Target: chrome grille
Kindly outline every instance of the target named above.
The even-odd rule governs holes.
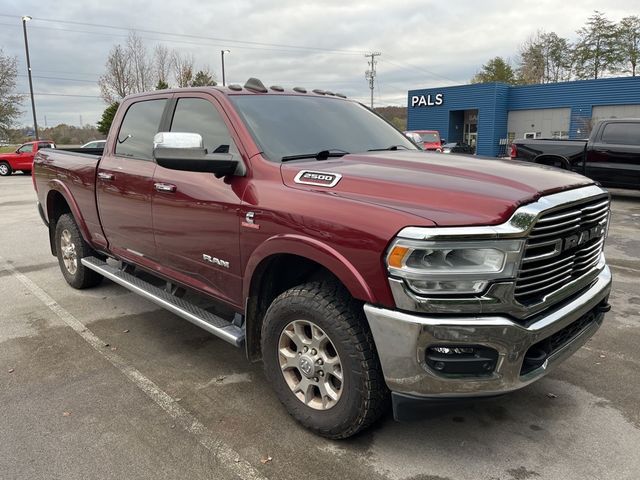
[[[599,261],[604,242],[604,235],[596,234],[592,236],[589,232],[601,230],[601,226],[607,224],[609,213],[609,196],[599,196],[586,199],[582,202],[558,208],[542,214],[531,231],[526,243],[524,257],[515,287],[515,300],[524,305],[531,305],[543,301],[545,296],[559,290],[565,285],[586,277]]]

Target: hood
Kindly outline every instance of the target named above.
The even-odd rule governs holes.
[[[283,183],[293,188],[322,191],[335,195],[402,211],[443,226],[493,225],[505,222],[518,206],[538,200],[539,196],[595,183],[581,175],[531,163],[455,155],[446,155],[416,151],[387,151],[348,155],[337,159],[282,164]],[[305,170],[343,175],[334,187],[301,184],[295,181],[296,175]]]

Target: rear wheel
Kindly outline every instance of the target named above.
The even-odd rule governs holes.
[[[97,255],[95,251],[86,243],[81,234],[72,215],[70,214],[64,214],[58,220],[55,233],[57,257],[62,274],[69,285],[77,289],[83,289],[92,287],[97,285],[102,282],[103,277],[96,272],[82,265],[81,260],[83,258]]]
[[[262,331],[262,350],[266,375],[274,387],[279,398],[291,415],[304,426],[325,437],[336,439],[349,437],[370,425],[388,408],[388,394],[371,334],[367,327],[360,303],[353,300],[342,286],[324,282],[305,284],[288,290],[275,299],[266,313]]]
[[[9,164],[5,162],[0,162],[0,176],[7,176],[11,175],[12,171],[12,170]]]

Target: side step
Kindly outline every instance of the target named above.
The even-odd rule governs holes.
[[[145,281],[110,265],[104,261],[94,257],[86,257],[81,260],[84,266],[97,272],[116,283],[140,295],[218,337],[238,347],[243,345],[245,336],[243,329],[224,319],[203,309]]]

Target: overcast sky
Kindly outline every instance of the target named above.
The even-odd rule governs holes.
[[[296,0],[255,0],[211,1],[183,0],[179,2],[104,0],[59,0],[47,3],[34,0],[1,0],[0,5],[0,44],[5,54],[17,56],[19,65],[18,92],[28,93],[21,15],[31,15],[34,19],[27,24],[39,126],[46,125],[96,123],[106,105],[99,97],[98,78],[102,73],[109,50],[116,44],[125,42],[128,30],[137,30],[150,51],[159,43],[195,57],[197,67],[207,66],[220,78],[220,49],[232,50],[225,57],[227,83],[244,83],[249,76],[261,78],[266,85],[300,86],[333,90],[368,103],[369,92],[364,73],[368,68],[364,53],[374,50],[383,53],[378,59],[375,105],[406,105],[407,89],[465,84],[487,59],[500,55],[515,60],[519,45],[538,29],[555,32],[571,39],[595,9],[600,8],[614,22],[627,15],[640,15],[639,0],[620,0],[603,5],[601,1],[579,0],[522,2],[495,0],[418,1],[408,0],[325,0],[313,3]],[[20,124],[32,124],[30,106],[26,98]]]

